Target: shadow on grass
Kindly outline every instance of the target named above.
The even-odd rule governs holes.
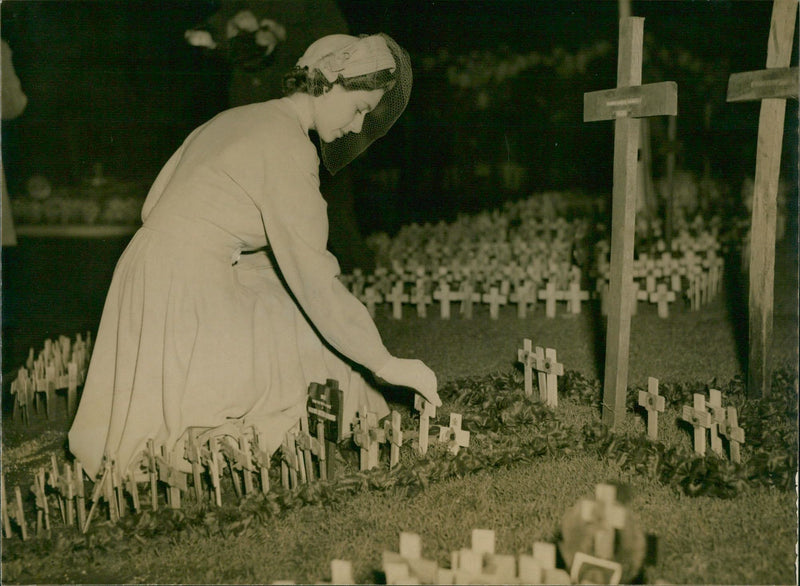
[[[733,330],[736,347],[736,355],[742,371],[747,373],[749,327],[748,322],[748,274],[743,270],[742,257],[736,250],[727,254],[725,260],[726,270],[724,274],[725,301],[726,307]]]

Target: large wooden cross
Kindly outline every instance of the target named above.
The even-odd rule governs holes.
[[[748,394],[754,397],[769,395],[771,388],[771,371],[770,348],[772,340],[777,199],[786,102],[786,98],[798,98],[798,67],[789,68],[798,6],[798,0],[775,0],[772,13],[765,70],[739,73],[730,76],[727,97],[728,102],[751,101],[761,100],[750,237],[749,339]]]
[[[592,92],[584,94],[584,121],[615,120],[615,145],[613,179],[611,253],[603,408],[603,421],[612,427],[624,419],[628,371],[631,312],[633,303],[632,291],[636,204],[638,190],[637,171],[640,142],[641,118],[660,115],[677,115],[677,83],[668,81],[641,86],[641,72],[644,19],[636,16],[620,19],[617,89]]]

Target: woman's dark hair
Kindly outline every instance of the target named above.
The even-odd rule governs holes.
[[[316,68],[310,75],[307,67],[295,67],[283,76],[283,92],[286,97],[296,93],[305,93],[315,96],[321,95],[336,83],[340,84],[345,89],[349,91],[365,90],[370,91],[379,89],[390,90],[394,84],[395,78],[394,73],[388,69],[350,78],[339,77],[335,82],[329,82],[325,76]]]

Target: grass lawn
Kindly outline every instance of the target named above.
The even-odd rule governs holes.
[[[591,496],[597,482],[622,482],[631,488],[630,508],[644,530],[658,538],[658,560],[644,571],[645,582],[728,584],[796,584],[797,507],[795,491],[757,483],[742,485],[733,498],[690,496],[674,484],[637,472],[608,453],[599,453],[573,437],[562,437],[559,443],[576,449],[548,449],[533,457],[498,461],[497,465],[435,477],[423,488],[356,489],[326,505],[311,498],[305,506],[295,497],[287,507],[274,506],[269,514],[254,515],[231,503],[214,513],[214,523],[189,523],[164,511],[156,522],[144,515],[126,521],[123,529],[97,521],[87,538],[56,526],[51,539],[37,538],[23,544],[19,538],[3,539],[3,583],[269,583],[279,579],[311,584],[330,579],[330,559],[351,560],[356,582],[379,582],[383,550],[397,551],[400,531],[420,533],[425,556],[449,567],[450,552],[469,545],[472,528],[495,529],[499,554],[530,554],[533,541],[556,541],[564,513],[583,497]],[[599,381],[602,364],[604,323],[588,306],[580,316],[546,319],[541,311],[521,321],[510,307],[503,308],[497,321],[479,311],[472,320],[440,320],[434,308],[424,320],[409,312],[400,322],[383,313],[376,320],[389,349],[398,355],[424,359],[437,373],[441,383],[468,385],[489,374],[515,372],[516,351],[527,336],[536,345],[554,347],[566,370]],[[642,305],[632,327],[629,385],[642,387],[650,375],[666,386],[688,380],[722,387],[743,373],[742,318],[729,294],[696,312],[674,304],[670,319],[658,319],[654,307]],[[63,452],[68,424],[63,412],[49,424],[36,415],[29,429],[6,417],[3,428],[3,468],[9,486],[28,487],[31,471],[48,463],[51,451]],[[776,365],[797,376],[797,249],[781,250],[776,271],[776,302],[773,350]],[[550,419],[529,421],[488,432],[465,415],[465,428],[474,430],[469,452],[487,454],[509,436],[521,441],[541,431],[541,420],[573,436],[600,417],[597,409],[573,396],[564,398]],[[678,408],[671,405],[661,417],[660,436],[666,446],[690,450],[690,430],[678,423]],[[645,424],[640,414],[630,413],[618,433],[639,443],[645,443]],[[413,464],[410,446],[405,446],[404,462]],[[742,453],[746,462],[753,455],[747,442]],[[445,402],[442,413],[462,407]],[[406,410],[410,401],[402,397],[398,406]],[[448,462],[434,450],[431,460]]]

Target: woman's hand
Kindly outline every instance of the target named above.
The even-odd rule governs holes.
[[[437,391],[437,381],[435,373],[420,360],[393,358],[374,375],[392,385],[409,387],[413,389],[436,407],[441,406],[442,403]]]

